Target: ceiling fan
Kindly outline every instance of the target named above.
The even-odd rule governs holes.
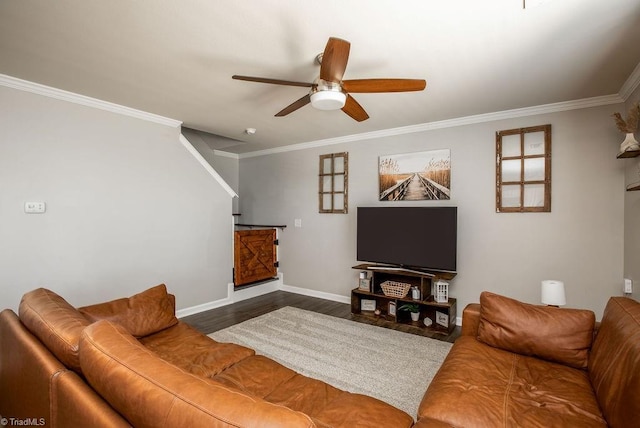
[[[427,81],[419,79],[391,79],[387,78],[348,80],[342,80],[347,64],[350,48],[350,42],[338,38],[330,37],[327,43],[324,52],[316,57],[320,65],[320,75],[314,82],[310,83],[268,78],[234,75],[232,79],[272,84],[306,87],[312,88],[309,93],[286,107],[274,116],[279,117],[285,116],[310,103],[316,108],[322,110],[331,110],[340,109],[352,118],[359,122],[368,119],[368,115],[361,105],[352,97],[349,93],[374,93],[420,91],[425,89]]]

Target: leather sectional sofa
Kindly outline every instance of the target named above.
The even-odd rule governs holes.
[[[417,427],[581,427],[640,427],[640,302],[624,297],[612,297],[607,304],[601,322],[596,331],[595,316],[591,311],[530,305],[484,291],[480,298],[480,304],[468,304],[463,313],[462,336],[457,340],[426,392],[419,407]]]
[[[595,315],[590,311],[533,306],[487,292],[481,294],[480,304],[471,304],[464,309],[462,333],[424,395],[415,425],[410,415],[374,398],[341,391],[325,383],[301,375],[240,345],[217,343],[175,318],[175,300],[162,284],[133,297],[76,309],[50,290],[38,289],[24,295],[18,317],[11,309],[0,312],[0,414],[12,424],[64,427],[196,427],[200,426],[277,427],[569,427],[632,427],[640,418],[640,303],[627,298],[611,298],[596,333]]]
[[[0,413],[9,425],[31,425],[61,427],[318,427],[411,427],[414,419],[404,412],[374,398],[342,391],[323,382],[303,376],[243,346],[217,342],[175,318],[175,298],[167,292],[163,284],[132,297],[78,309],[53,292],[42,288],[27,293],[20,302],[19,317],[9,309],[0,312]]]

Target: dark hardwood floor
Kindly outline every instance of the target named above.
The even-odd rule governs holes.
[[[351,314],[351,305],[282,291],[277,291],[257,297],[182,318],[181,320],[206,334],[220,330],[283,307],[289,306],[337,317],[375,325],[382,325],[382,323],[369,318]],[[394,329],[450,342],[456,341],[460,334],[460,328],[456,327],[453,333],[448,335],[427,332],[423,329],[404,325],[393,325]]]

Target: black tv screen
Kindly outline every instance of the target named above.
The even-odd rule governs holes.
[[[357,261],[378,263],[417,269],[443,271],[456,271],[457,247],[457,207],[357,207]]]

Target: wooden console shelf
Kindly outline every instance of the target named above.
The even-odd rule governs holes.
[[[636,185],[631,185],[627,187],[627,191],[640,191],[640,184],[634,184]]]
[[[627,151],[618,153],[617,158],[619,159],[628,158],[632,158],[640,156],[640,150],[629,150],[631,151]]]
[[[449,281],[455,277],[455,273],[432,272],[398,268],[391,268],[370,264],[361,264],[353,267],[353,269],[370,272],[370,291],[357,288],[353,289],[351,295],[351,312],[356,315],[362,316],[375,320],[376,324],[383,325],[388,324],[389,327],[400,324],[422,331],[447,335],[451,333],[455,328],[457,306],[455,298],[449,298],[446,303],[437,303],[431,293],[433,282],[440,280]],[[413,299],[411,291],[403,298],[384,295],[381,284],[386,281],[393,281],[408,284],[420,290],[421,299]],[[418,304],[420,316],[418,321],[412,321],[409,311],[399,310],[404,304]],[[371,310],[367,310],[367,304],[373,306],[373,301],[379,314]]]
[[[617,155],[617,158],[620,159],[634,158],[640,156],[640,150],[631,150],[633,151],[628,151],[622,152]],[[629,191],[640,191],[640,183],[637,183],[627,186],[626,190]]]

